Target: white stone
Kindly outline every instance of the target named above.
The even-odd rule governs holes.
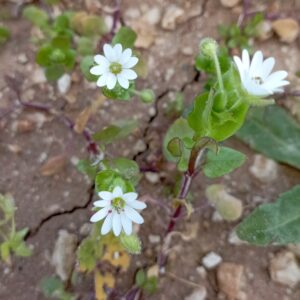
[[[246,242],[240,239],[237,235],[236,231],[234,229],[229,235],[228,240],[229,244],[234,245],[238,245],[236,246],[240,245],[247,244]]]
[[[160,178],[159,174],[154,172],[145,172],[145,177],[150,183],[155,184],[159,182]]]
[[[152,25],[156,25],[160,22],[161,16],[161,11],[159,7],[154,7],[149,10],[142,16],[142,20],[143,20],[149,24]]]
[[[71,84],[71,76],[68,74],[64,74],[58,79],[57,84],[57,88],[60,94],[65,94],[70,90]]]
[[[207,296],[207,292],[205,287],[203,286],[201,287],[200,287],[193,291],[193,293],[188,296],[185,297],[184,300],[205,300]]]
[[[277,177],[278,173],[278,167],[276,162],[263,156],[259,154],[254,156],[254,163],[250,168],[249,170],[251,174],[259,180],[263,182],[270,182],[274,181]]]
[[[151,244],[155,244],[160,243],[161,238],[160,237],[159,235],[154,235],[150,234],[148,237],[149,241]]]
[[[225,7],[231,8],[237,5],[238,3],[239,5],[240,0],[221,0],[221,4]]]
[[[22,64],[26,64],[28,62],[28,58],[25,53],[22,53],[18,55],[17,59],[18,63]]]
[[[178,19],[184,15],[184,10],[176,5],[172,4],[173,5],[169,5],[163,16],[161,24],[162,28],[169,30],[174,30],[176,27],[176,23]]]
[[[63,281],[67,281],[70,277],[75,263],[76,257],[77,239],[76,235],[72,234],[65,230],[60,230],[58,237],[55,244],[54,250],[52,256],[52,264],[55,268],[56,273]]]
[[[289,251],[282,251],[273,257],[270,262],[270,266],[269,268],[271,277],[273,281],[292,287],[296,286],[300,281],[300,270],[299,265],[296,259],[295,254]]]
[[[216,253],[214,252],[210,252],[202,258],[202,263],[206,269],[212,269],[219,265],[222,261],[222,257]]]

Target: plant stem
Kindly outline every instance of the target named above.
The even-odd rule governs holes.
[[[179,201],[178,205],[172,215],[167,228],[165,235],[165,237],[173,231],[176,224],[182,212],[182,207],[183,209],[185,199],[187,196],[190,190],[193,178],[198,174],[197,169],[201,160],[206,152],[205,148],[200,148],[196,145],[192,150],[190,156],[188,166],[188,170],[184,173],[182,182],[180,190],[177,197]],[[167,256],[161,251],[158,258],[158,263],[160,268],[164,267],[167,261]]]
[[[225,91],[222,77],[221,70],[218,57],[216,52],[213,53],[213,58],[214,62],[217,75],[219,86],[222,93]]]

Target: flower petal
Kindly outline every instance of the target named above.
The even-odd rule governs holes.
[[[125,88],[123,89],[128,89],[129,87],[129,83],[128,79],[127,79],[123,76],[121,75],[123,74],[118,74],[117,77],[117,79],[121,87]]]
[[[132,221],[123,213],[122,212],[120,216],[121,220],[121,223],[125,233],[128,235],[130,235],[132,232]]]
[[[282,80],[287,77],[288,73],[285,71],[277,71],[273,73],[269,76],[268,77],[265,82],[266,83],[270,84],[274,84]]]
[[[248,77],[243,83],[244,88],[251,94],[257,96],[259,96],[264,97],[272,94],[272,91],[271,91],[267,89],[262,85],[258,85],[255,81],[249,78]]]
[[[266,79],[270,74],[275,64],[275,59],[272,57],[271,57],[267,59],[263,62],[262,67],[262,79],[265,80],[266,80]]]
[[[134,192],[131,192],[123,194],[122,198],[124,199],[126,203],[129,203],[137,199],[138,195],[138,194]]]
[[[109,62],[105,56],[101,55],[97,54],[99,55],[95,55],[94,57],[94,61],[99,65],[103,66],[107,66],[107,67],[109,66]]]
[[[136,200],[131,202],[130,202],[127,204],[131,207],[135,209],[141,210],[147,207],[147,206],[144,202]]]
[[[124,64],[131,58],[132,54],[132,50],[130,48],[126,48],[128,49],[125,49],[120,58],[119,63],[123,65]]]
[[[125,206],[124,211],[125,214],[129,219],[138,224],[141,224],[145,221],[144,220],[140,214],[132,208],[128,206]]]
[[[243,82],[245,75],[245,68],[240,58],[236,56],[233,57],[233,58],[236,65],[238,69],[240,76],[242,82]]]
[[[249,53],[245,48],[242,52],[242,63],[244,67],[245,71],[249,71],[250,65],[250,58]]]
[[[105,58],[110,62],[116,61],[115,60],[115,54],[113,49],[111,45],[107,44],[104,44],[103,50],[104,52]]]
[[[97,65],[99,66],[95,66],[90,69],[90,73],[94,75],[102,75],[108,71],[107,67],[105,66],[100,65],[102,66]]]
[[[116,186],[113,191],[113,196],[114,198],[119,197],[123,197],[123,192],[121,187],[120,186]]]
[[[113,48],[115,59],[115,60],[119,61],[121,57],[122,53],[122,45],[120,44],[116,44]]]
[[[113,73],[108,73],[106,83],[108,89],[111,90],[115,87],[117,80],[117,79],[116,75],[112,74]]]
[[[98,195],[101,199],[106,200],[112,200],[113,196],[114,195],[110,192],[106,191],[102,191],[98,193]]]
[[[101,234],[104,235],[106,234],[111,230],[112,226],[112,215],[114,214],[110,213],[109,213],[105,219],[102,226],[101,230]]]
[[[111,201],[109,200],[98,200],[100,201],[96,201],[92,204],[95,206],[98,207],[103,207],[110,206]]]
[[[113,214],[112,225],[113,231],[115,235],[115,236],[119,236],[122,228],[121,224],[121,220],[120,215],[119,213],[115,211]]]
[[[139,59],[136,57],[133,57],[129,58],[127,62],[123,64],[122,63],[123,68],[131,68],[137,64]]]
[[[109,207],[105,207],[103,208],[94,214],[90,219],[90,221],[94,223],[95,222],[97,222],[105,218],[107,215],[110,208]]]
[[[128,69],[123,69],[123,72],[122,70],[121,75],[125,78],[129,80],[132,80],[137,78],[137,75],[135,71]]]
[[[101,75],[97,81],[97,86],[102,87],[106,85],[107,79],[107,74],[109,73],[104,73],[106,74]]]
[[[256,51],[254,55],[252,60],[251,63],[249,71],[249,76],[252,77],[256,77],[257,75],[261,75],[262,71],[262,69],[263,55],[261,51]]]

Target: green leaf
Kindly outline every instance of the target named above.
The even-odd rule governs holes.
[[[77,49],[80,54],[85,56],[92,55],[94,52],[94,41],[92,38],[86,37],[80,37],[78,40],[77,45]]]
[[[119,100],[126,100],[124,101],[130,100],[130,97],[134,94],[135,86],[134,81],[130,81],[130,84],[128,89],[125,89],[118,84],[120,83],[117,83],[115,87],[111,90],[106,87],[102,87],[102,91],[104,95],[105,96],[110,99]]]
[[[238,137],[252,148],[277,161],[285,163],[297,168],[300,169],[300,126],[284,109],[277,106],[270,106],[265,108],[258,108],[252,109],[248,115],[247,121],[237,133]]]
[[[140,179],[140,173],[138,164],[135,161],[128,159],[120,157],[121,158],[116,158],[112,160],[107,163],[109,168],[117,172],[124,178],[132,183],[135,187]]]
[[[1,243],[0,248],[1,258],[5,263],[10,264],[10,246],[9,241],[8,241]]]
[[[80,160],[76,166],[79,171],[89,176],[92,180],[95,179],[97,172],[97,166],[93,166],[89,160]]]
[[[140,269],[136,274],[135,278],[135,282],[137,285],[137,286],[142,288],[145,283],[146,283],[147,278],[146,274],[144,270]]]
[[[63,66],[61,65],[53,65],[45,68],[45,73],[47,80],[52,81],[58,80],[65,72],[65,70]]]
[[[194,132],[190,127],[188,124],[187,120],[183,118],[179,118],[170,126],[165,136],[163,143],[163,151],[165,156],[167,160],[178,163],[178,167],[180,171],[185,171],[187,168],[188,161],[190,154],[191,150],[184,147],[181,148],[182,153],[180,158],[171,153],[169,148],[168,150],[168,147],[169,143],[175,138],[182,140],[182,139],[187,138],[193,138],[194,134]]]
[[[70,26],[70,20],[68,15],[64,14],[57,16],[53,24],[53,29],[58,30],[63,30],[63,31],[69,28]]]
[[[121,120],[107,127],[101,131],[98,132],[93,135],[93,139],[96,141],[106,145],[121,139],[129,135],[133,130],[137,128],[138,124],[139,123],[135,120]]]
[[[255,245],[264,246],[273,243],[284,245],[291,243],[300,243],[300,185],[297,185],[287,192],[281,194],[275,203],[261,205],[252,212],[237,228],[237,235],[243,240]]]
[[[65,35],[59,35],[52,39],[51,44],[53,48],[57,48],[63,50],[68,50],[71,46],[71,42],[70,37],[69,37]]]
[[[129,27],[121,27],[114,37],[112,41],[113,46],[114,45],[118,43],[120,43],[123,47],[123,49],[128,48],[133,48],[135,42],[137,37],[136,33]]]
[[[86,56],[81,60],[80,64],[80,68],[85,78],[89,81],[94,82],[92,81],[97,81],[98,77],[90,73],[90,70],[93,65],[94,67],[94,57],[92,56]]]
[[[143,288],[148,294],[152,294],[156,292],[157,290],[157,277],[153,276],[152,276],[148,278],[147,279],[147,280],[143,287]]]
[[[13,197],[9,194],[4,195],[0,194],[0,207],[4,213],[5,219],[8,219],[12,217],[15,211],[16,210],[14,201]]]
[[[51,45],[47,44],[47,45],[42,46],[38,51],[36,55],[36,61],[39,65],[44,66],[50,66],[51,64],[51,60],[50,58],[52,53],[54,49],[55,48]]]
[[[77,252],[77,257],[79,261],[81,271],[87,271],[89,272],[95,269],[97,262],[97,261],[101,256],[103,252],[100,242],[89,237],[84,239],[81,243]]]
[[[4,43],[9,39],[10,35],[10,31],[5,27],[0,25],[0,45]]]
[[[62,291],[64,290],[64,286],[62,282],[59,278],[55,277],[46,277],[48,278],[44,278],[41,282],[41,288],[43,292],[46,297],[50,297],[54,296],[57,291]]]
[[[28,5],[23,11],[23,17],[24,17],[31,22],[36,26],[41,28],[43,29],[48,26],[48,23],[49,19],[48,14],[44,11],[33,5]]]
[[[105,170],[100,172],[99,172],[96,177],[95,183],[96,189],[97,192],[104,191],[113,191],[114,187],[119,186],[121,187],[124,193],[134,191],[134,188],[132,184],[128,181],[121,177],[118,172],[111,170]]]
[[[227,147],[220,147],[219,153],[215,154],[212,150],[208,151],[206,158],[207,158],[203,168],[204,173],[207,177],[212,178],[220,177],[226,174],[231,172],[242,165],[246,161],[246,156],[242,153]]]
[[[141,242],[139,238],[136,234],[127,235],[125,234],[121,234],[120,239],[121,243],[125,249],[125,250],[131,254],[140,254],[142,249],[141,244]]]
[[[170,152],[172,156],[177,157],[181,157],[182,153],[182,146],[183,148],[182,141],[177,137],[176,137],[169,141],[169,142],[167,146],[167,150]]]

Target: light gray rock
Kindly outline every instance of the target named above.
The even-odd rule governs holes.
[[[74,267],[76,255],[75,254],[77,246],[78,241],[76,235],[72,234],[65,230],[60,230],[58,234],[58,238],[57,238],[52,256],[52,261],[51,259],[52,264],[55,268],[56,274],[62,279],[60,280],[66,281],[70,278],[72,271]]]
[[[184,298],[184,300],[205,300],[207,296],[207,292],[205,287],[203,286],[201,287],[200,287],[193,291],[192,294],[189,295]]]

